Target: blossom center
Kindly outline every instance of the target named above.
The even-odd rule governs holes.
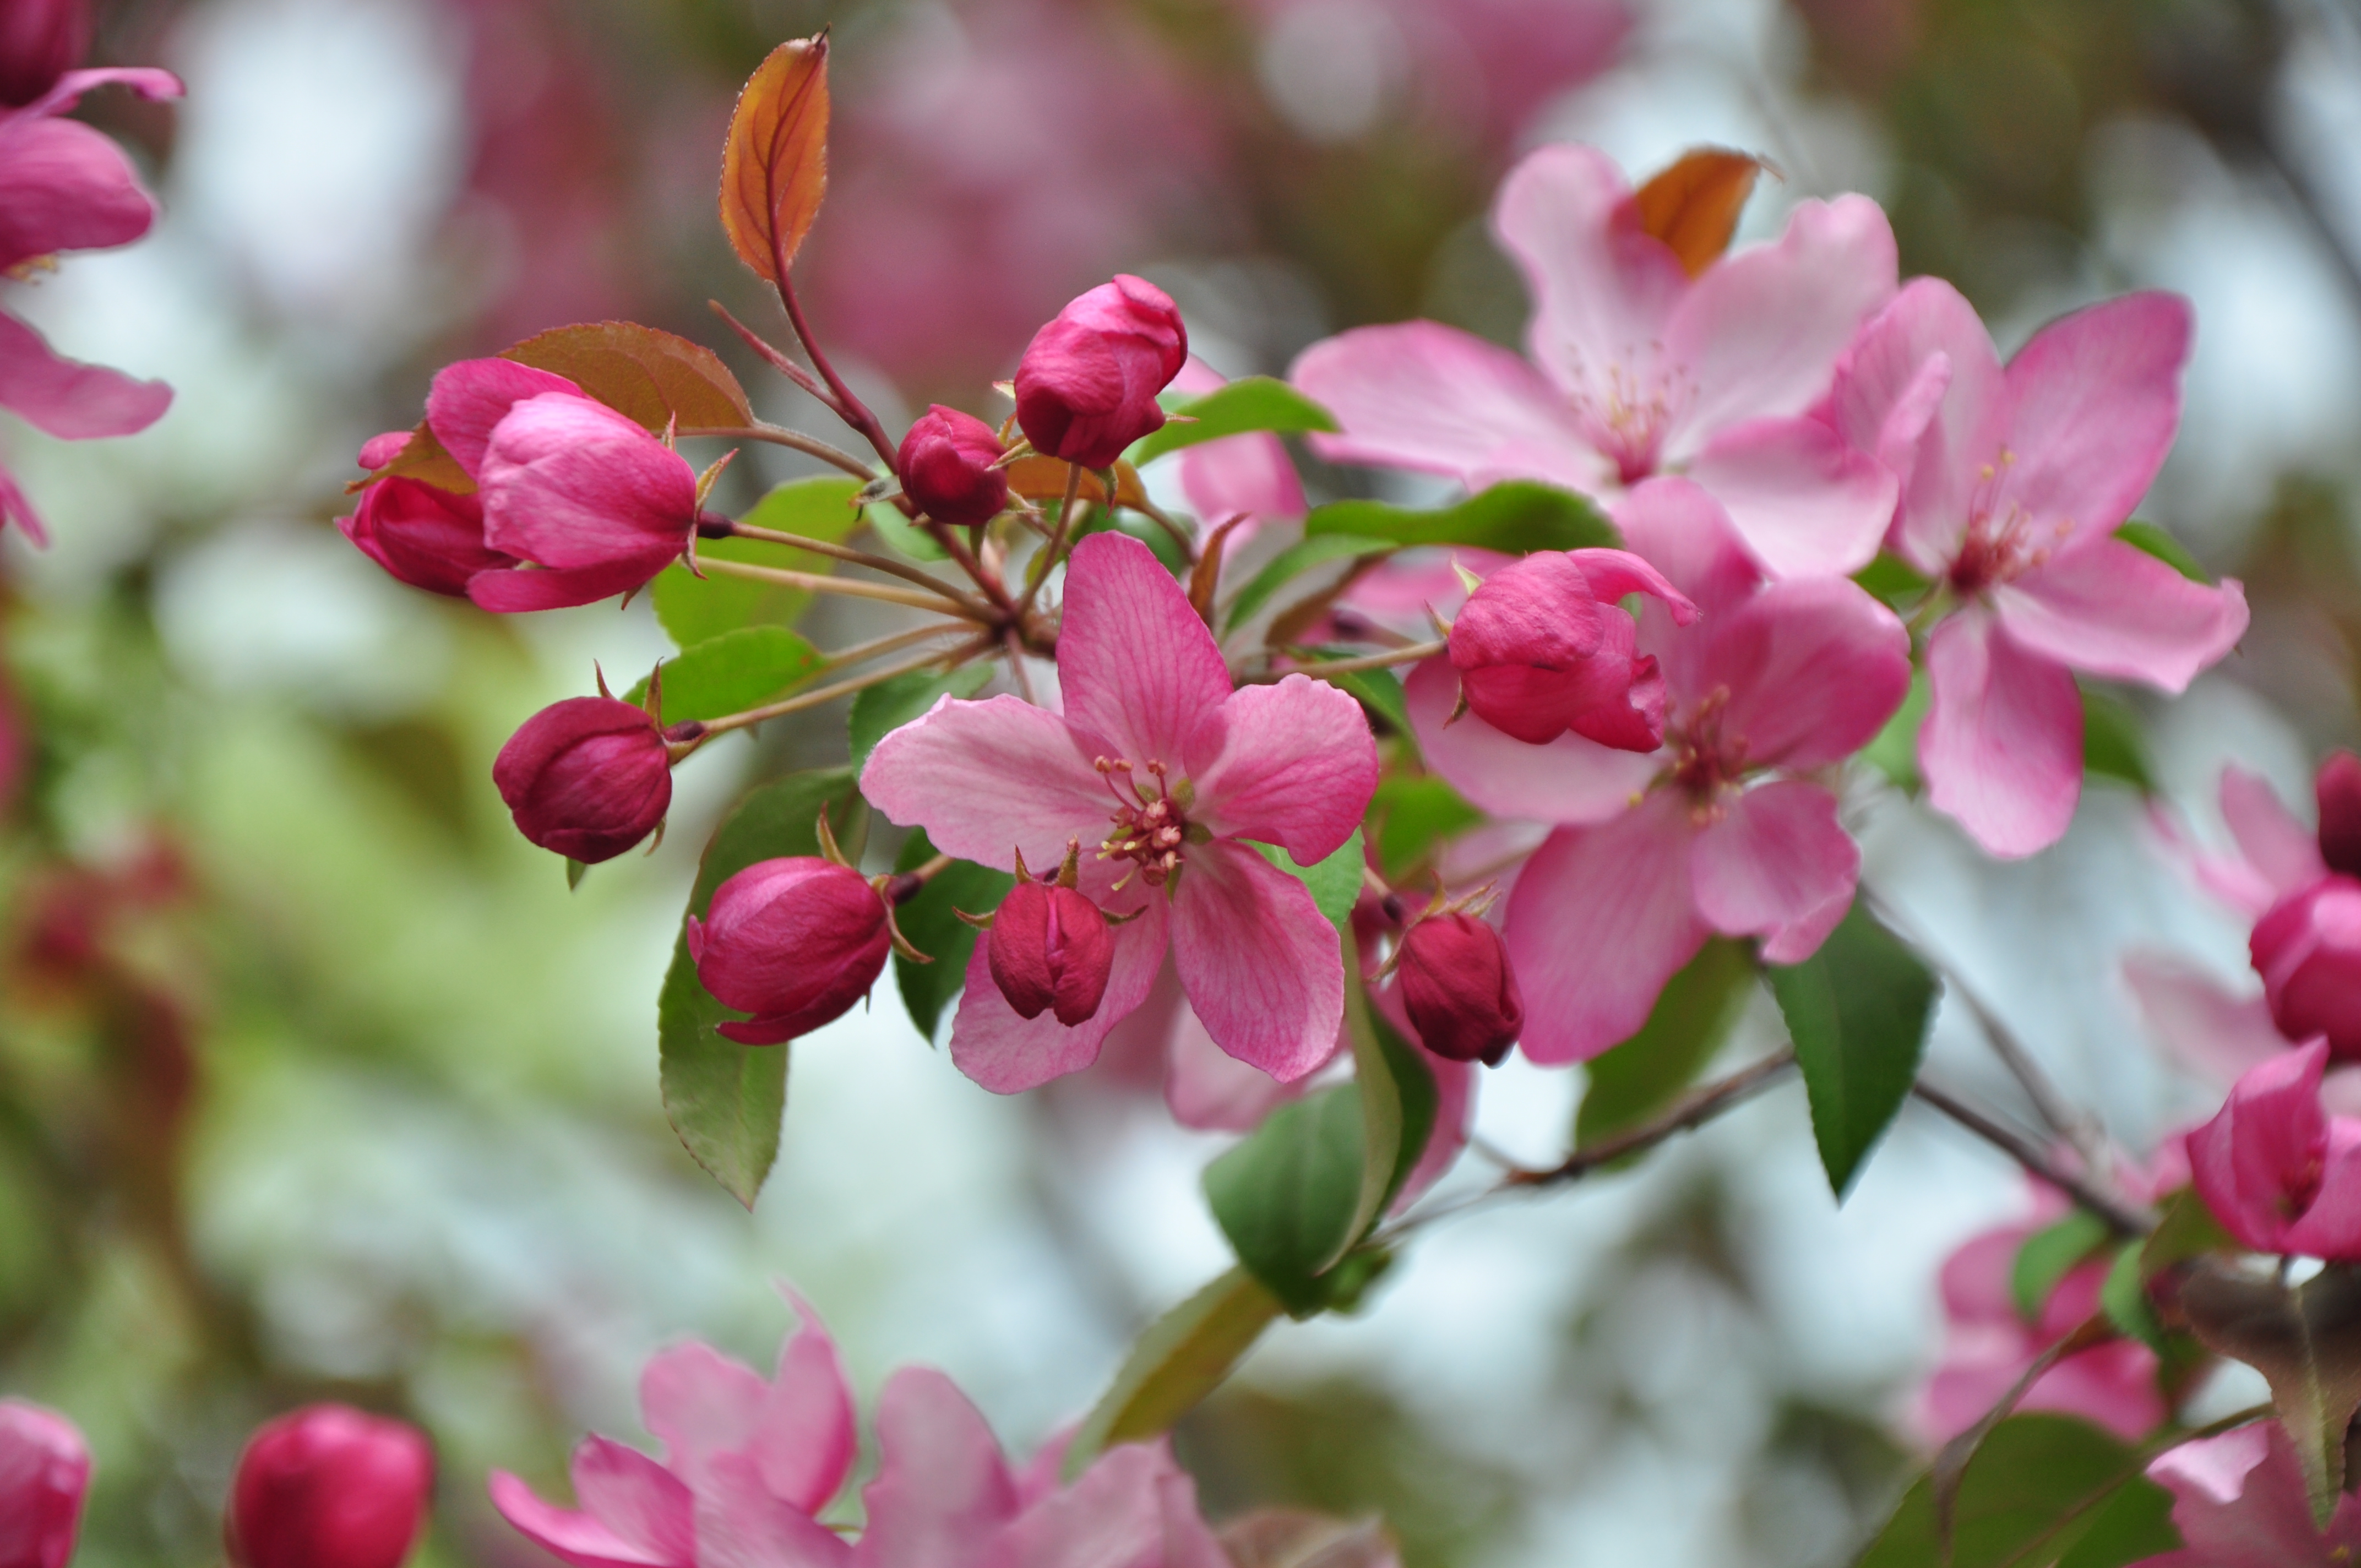
[[[1114,887],[1120,890],[1136,873],[1150,887],[1163,886],[1182,864],[1191,826],[1184,814],[1193,794],[1187,779],[1169,780],[1167,764],[1152,759],[1138,767],[1126,759],[1098,756],[1093,764],[1106,781],[1116,803],[1111,830],[1097,850],[1100,860],[1129,860],[1137,870],[1126,872]],[[1137,775],[1144,773],[1152,783],[1152,790],[1142,785]]]
[[[2021,504],[2014,500],[2001,501],[1998,495],[1999,484],[2016,459],[2016,454],[2004,446],[1994,463],[1981,466],[1978,485],[1971,499],[1969,522],[1948,576],[1953,589],[1965,598],[2010,581],[2047,562],[2075,528],[2070,519],[2059,521],[2045,533]]]
[[[1572,395],[1573,409],[1590,444],[1616,465],[1620,482],[1633,484],[1657,471],[1665,433],[1694,390],[1686,374],[1676,367],[1633,370],[1618,361],[1579,377],[1584,389]]]
[[[1667,740],[1673,751],[1670,783],[1688,795],[1698,813],[1718,811],[1720,795],[1737,787],[1749,768],[1747,738],[1725,732],[1725,721],[1731,695],[1727,685],[1717,685],[1687,713],[1677,715],[1667,727]]]

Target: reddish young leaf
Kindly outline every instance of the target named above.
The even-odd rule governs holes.
[[[722,225],[739,257],[764,280],[778,282],[781,269],[792,260],[819,208],[826,186],[826,140],[830,106],[826,74],[827,38],[824,32],[810,38],[789,40],[776,48],[748,81],[738,100],[725,147],[720,192]]]
[[[1067,488],[1070,466],[1058,458],[1038,455],[1018,459],[1007,466],[1011,492],[1028,499],[1053,503],[1062,499]],[[1115,466],[1118,505],[1136,508],[1148,498],[1136,470],[1128,462],[1119,460]],[[1077,494],[1080,499],[1095,503],[1104,500],[1104,489],[1095,473],[1084,470]]]
[[[1648,181],[1634,195],[1642,229],[1671,247],[1691,278],[1697,276],[1727,250],[1740,214],[1753,188],[1763,160],[1745,154],[1710,148],[1690,151]]]
[[[657,433],[676,419],[680,430],[743,427],[753,421],[747,396],[726,365],[708,348],[675,334],[629,322],[604,322],[549,329],[503,350],[500,356],[569,378],[588,395]]]
[[[346,493],[355,493],[383,477],[406,477],[456,494],[473,493],[478,487],[434,435],[426,420],[423,417],[412,433],[411,439],[390,463],[361,479],[351,481],[346,487]]]

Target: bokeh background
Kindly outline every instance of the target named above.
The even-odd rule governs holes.
[[[638,1439],[632,1380],[652,1348],[696,1333],[765,1365],[789,1320],[771,1281],[793,1278],[839,1332],[864,1396],[905,1360],[950,1370],[1020,1453],[1093,1399],[1136,1329],[1226,1261],[1194,1181],[1219,1140],[1177,1130],[1157,1102],[1087,1082],[1009,1101],[976,1090],[910,1026],[893,991],[796,1047],[782,1161],[751,1217],[689,1163],[658,1105],[653,1000],[698,848],[713,817],[757,772],[841,755],[840,723],[712,749],[686,767],[664,846],[597,869],[578,889],[511,830],[487,775],[497,746],[534,708],[665,651],[643,604],[498,620],[394,585],[332,529],[360,440],[412,422],[434,368],[552,324],[624,315],[723,344],[705,299],[772,320],[712,220],[719,144],[737,83],[780,38],[834,27],[834,185],[803,265],[818,328],[892,423],[933,398],[983,411],[1036,323],[1117,267],[1147,273],[1182,301],[1199,352],[1225,372],[1280,371],[1302,345],[1345,325],[1423,313],[1511,341],[1525,303],[1482,223],[1492,184],[1520,149],[1556,137],[1597,141],[1641,174],[1706,141],[1773,159],[1741,238],[1772,234],[1795,198],[1861,189],[1888,204],[1907,270],[1956,280],[2010,347],[2053,313],[2133,285],[2185,291],[2201,322],[2181,443],[2146,512],[2248,587],[2256,619],[2242,651],[2177,705],[2133,697],[2160,793],[2095,784],[2063,844],[2005,868],[1866,779],[1850,802],[1875,890],[2136,1151],[2202,1104],[2145,1040],[2118,966],[2137,947],[2244,975],[2243,933],[2161,851],[2158,817],[2218,837],[2211,791],[2225,757],[2266,772],[2299,800],[2318,750],[2354,740],[2361,408],[2361,13],[2332,0],[127,0],[102,6],[98,60],[181,71],[183,105],[94,97],[83,113],[137,149],[166,208],[148,240],[5,290],[66,351],[173,382],[173,411],[137,439],[70,446],[0,420],[0,445],[53,525],[49,551],[0,544],[0,1385],[70,1411],[97,1453],[87,1568],[217,1561],[218,1504],[243,1434],[278,1409],[328,1396],[404,1413],[433,1431],[443,1467],[431,1568],[543,1562],[489,1510],[482,1475],[500,1464],[554,1488],[583,1428]],[[1270,1501],[1388,1515],[1412,1565],[1838,1563],[1874,1527],[1915,1454],[1898,1418],[1938,1344],[1934,1267],[1962,1235],[2021,1208],[2022,1179],[1948,1125],[1907,1113],[1846,1204],[1828,1195],[1792,1086],[1623,1175],[1433,1226],[1358,1318],[1279,1328],[1179,1438],[1216,1515]],[[1478,1125],[1489,1146],[1536,1161],[1564,1147],[1581,1075],[1511,1065],[1485,1077]],[[2024,1115],[1962,1008],[1944,1009],[1929,1070]],[[741,496],[796,470],[760,451],[731,472]],[[772,418],[811,412],[741,362]],[[1761,1003],[1730,1050],[1763,1049],[1778,1025]],[[1475,1153],[1445,1194],[1486,1179]]]

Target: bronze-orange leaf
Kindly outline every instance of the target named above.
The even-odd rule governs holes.
[[[1708,147],[1692,150],[1648,181],[1635,194],[1642,229],[1671,247],[1690,277],[1697,277],[1726,251],[1740,215],[1764,163],[1754,156]]]
[[[675,422],[680,430],[738,428],[753,422],[748,398],[732,373],[710,349],[672,334],[630,322],[604,322],[550,329],[504,349],[500,356],[569,378],[588,396],[658,433]]]
[[[739,97],[725,146],[719,201],[722,225],[739,257],[759,276],[774,283],[796,253],[818,210],[826,188],[826,143],[830,104],[826,73],[827,38],[825,32],[809,38],[790,40],[777,47],[750,78]]]

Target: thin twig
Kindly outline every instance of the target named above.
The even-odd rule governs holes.
[[[1201,558],[1198,543],[1179,523],[1143,494],[1137,501],[1123,503],[1148,517],[1164,530],[1181,551],[1191,566]]]
[[[924,528],[944,552],[983,592],[992,604],[1012,622],[1021,621],[1022,617],[997,573],[984,566],[967,543],[953,528],[929,518],[924,521]]]
[[[708,300],[708,306],[758,355],[835,414],[851,423],[835,397],[810,374],[736,318],[718,301]]]
[[[837,374],[807,325],[792,282],[785,247],[785,232],[774,225],[773,236],[775,288],[796,335],[836,400],[834,411],[869,442],[889,468],[897,466],[898,454],[893,443],[889,440],[876,416]]]
[[[2152,1213],[2128,1205],[2115,1196],[2103,1190],[2082,1176],[2061,1168],[2038,1144],[1922,1079],[1912,1086],[1914,1095],[2016,1160],[2026,1171],[2063,1191],[2119,1234],[2127,1237],[2143,1236],[2154,1231],[2157,1222]]]
[[[966,614],[981,620],[990,620],[991,609],[976,598],[916,567],[874,554],[799,535],[732,522],[730,529],[732,536],[784,545],[861,565],[898,577],[941,595]]]
[[[958,655],[962,650],[932,652],[915,659],[898,662],[863,674],[801,694],[762,707],[705,722],[705,734],[708,736],[754,725],[786,714],[812,707]]]
[[[698,427],[676,431],[678,436],[761,441],[803,452],[864,480],[876,478],[875,470],[854,455],[814,436],[785,427],[758,422],[752,425],[741,427]]]
[[[1005,653],[1009,668],[1023,700],[1029,704],[1038,704],[1028,673],[1024,668],[1022,641],[1014,624],[1003,628],[1003,635]]]
[[[810,673],[818,674],[851,666],[931,638],[955,634],[972,635],[972,628],[958,623],[945,622],[905,630],[852,646],[828,656]]]
[[[1381,653],[1340,660],[1296,664],[1285,674],[1302,674],[1315,677],[1389,667],[1397,664],[1419,662],[1446,651],[1447,641],[1437,640],[1413,644]]]
[[[1080,490],[1083,469],[1078,465],[1070,465],[1067,484],[1055,528],[1040,557],[1040,569],[1035,573],[1016,608],[1016,614],[1020,619],[1029,611],[1054,568],[1077,520]]]
[[[954,613],[939,595],[921,594],[906,588],[826,575],[804,573],[716,558],[700,558],[699,566],[704,571],[802,588],[814,592],[874,599],[941,614]]]

